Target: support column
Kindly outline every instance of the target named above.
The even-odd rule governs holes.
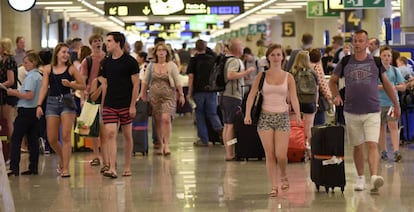
[[[281,34],[282,30],[281,25],[281,21],[280,17],[276,17],[269,20],[268,19],[269,24],[270,34],[270,39],[271,43],[276,43],[280,44],[282,41]]]
[[[31,11],[23,12],[18,12],[12,9],[8,4],[7,0],[1,0],[0,3],[1,25],[0,23],[1,31],[1,37],[5,37],[9,38],[14,42],[17,36],[21,36],[25,37],[26,41],[26,49],[31,49],[32,47],[31,20]]]
[[[412,10],[412,9],[414,6],[414,1],[410,0],[401,0],[401,6],[400,4],[401,12],[401,25],[400,25],[403,32],[414,32],[414,14]]]

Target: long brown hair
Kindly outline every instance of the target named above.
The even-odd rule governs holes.
[[[281,49],[283,57],[283,60],[281,62],[282,68],[283,66],[283,64],[286,58],[286,53],[282,46],[279,44],[270,44],[267,49],[266,53],[265,54],[267,62],[269,65],[269,69],[271,65],[269,58],[268,60],[268,58],[271,53],[276,49]]]
[[[52,57],[51,65],[54,66],[56,66],[58,61],[57,59],[57,55],[62,48],[65,47],[69,49],[69,46],[67,44],[63,43],[59,43],[59,45],[58,43],[54,49]],[[68,60],[65,64],[66,66],[70,66],[72,64],[70,58],[70,56]]]

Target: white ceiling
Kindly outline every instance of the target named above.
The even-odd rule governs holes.
[[[109,31],[117,30],[121,31],[124,29],[123,24],[125,23],[138,22],[165,22],[184,21],[189,20],[189,16],[139,16],[117,17],[112,17],[104,16],[104,1],[88,0],[37,0],[35,8],[40,9],[45,9],[49,10],[53,13],[64,13],[69,20],[77,20],[85,22],[95,26],[103,28]],[[288,11],[305,10],[306,0],[248,0],[244,0],[245,12],[246,12],[267,3],[274,1],[274,3],[268,5],[244,18],[234,22],[232,22],[231,26],[241,27],[246,26],[250,23],[257,23],[274,17],[278,15],[291,13]],[[106,0],[106,2],[147,2],[150,0]],[[236,17],[237,16],[232,15],[217,16],[219,20],[228,21]],[[281,9],[285,10],[287,11],[281,11]]]

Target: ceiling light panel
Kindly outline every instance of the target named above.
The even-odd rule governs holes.
[[[38,2],[40,1],[36,2],[36,5],[71,5],[74,3],[71,1],[58,1],[42,2]]]

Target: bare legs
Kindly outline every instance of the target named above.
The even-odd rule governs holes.
[[[170,154],[170,150],[169,146],[171,133],[171,114],[169,113],[161,113],[163,114],[159,114],[155,115],[156,127],[156,129],[159,141],[161,146],[157,153],[158,154],[162,155],[163,154],[168,155]]]
[[[235,152],[234,145],[227,145],[227,142],[235,138],[234,127],[234,125],[232,124],[227,124],[225,123],[224,125],[222,137],[223,137],[223,142],[225,147],[226,153],[226,160],[233,159],[235,156]]]
[[[46,118],[47,122],[48,135],[48,139],[53,150],[57,153],[60,158],[59,167],[61,170],[61,176],[69,176],[69,164],[72,151],[71,138],[72,129],[75,119],[75,114],[69,113],[64,113],[60,117],[54,116],[50,116]],[[58,140],[59,128],[61,124],[62,141],[62,145],[58,145]]]
[[[272,190],[277,189],[278,185],[277,174],[276,166],[279,165],[280,175],[282,179],[286,178],[287,157],[287,153],[289,137],[289,132],[267,130],[263,131],[258,131],[263,146],[265,151],[266,159],[266,165],[267,173],[271,181],[272,186]]]
[[[378,150],[376,142],[372,142],[366,141],[368,142],[365,142],[367,148],[368,154],[368,162],[371,176],[373,175],[377,175],[379,158]],[[355,167],[356,167],[358,176],[363,176],[364,174],[364,162],[365,164],[364,155],[364,144],[360,144],[360,145],[354,147],[353,155],[354,159]]]

